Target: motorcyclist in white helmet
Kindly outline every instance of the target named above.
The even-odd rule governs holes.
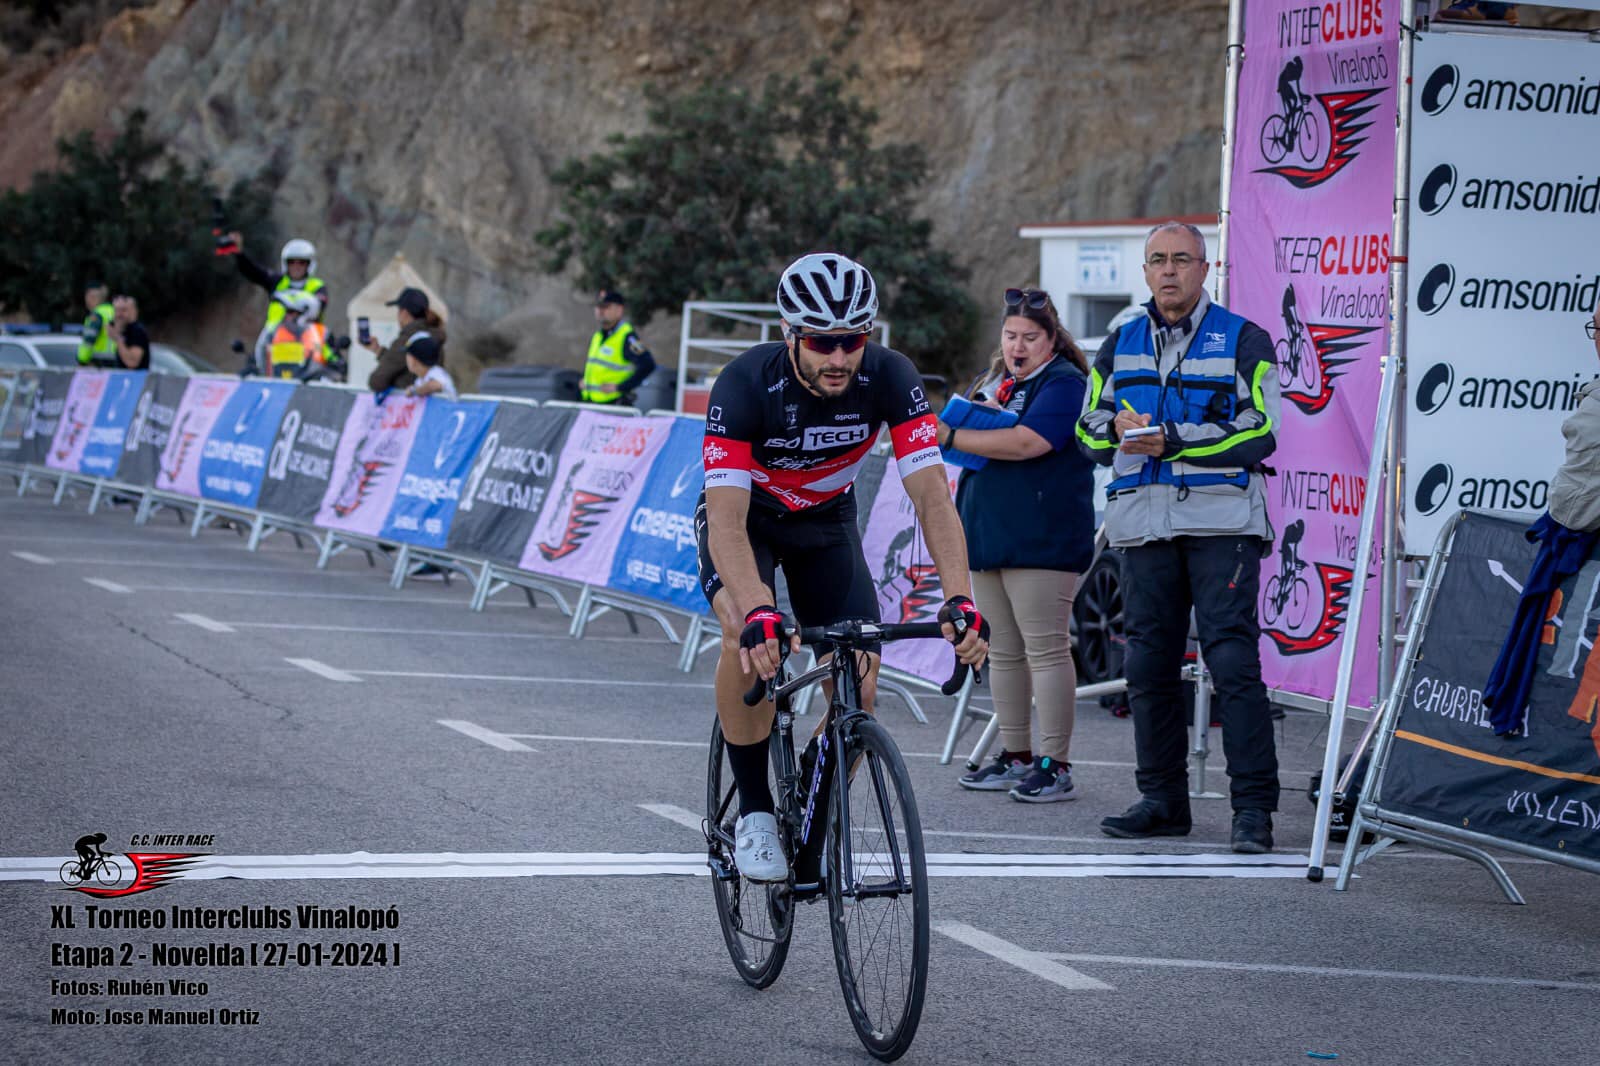
[[[317,274],[317,253],[314,245],[307,239],[296,237],[285,243],[280,253],[280,271],[269,272],[244,252],[241,235],[235,231],[230,236],[234,246],[239,249],[236,256],[241,275],[248,281],[264,289],[270,298],[265,321],[253,353],[254,367],[248,366],[244,370],[266,371],[265,351],[278,327],[292,314],[298,318],[297,326],[308,327],[321,321],[327,307],[329,294],[326,285]]]

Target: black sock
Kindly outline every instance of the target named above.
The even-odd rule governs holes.
[[[740,817],[755,812],[773,813],[775,809],[768,781],[769,741],[765,739],[757,743],[744,745],[725,742],[726,753],[739,794]]]
[[[1008,762],[1013,761],[1019,761],[1027,763],[1031,765],[1034,760],[1031,750],[1024,750],[1019,752],[1015,752],[1003,749],[1001,754],[1003,759]]]

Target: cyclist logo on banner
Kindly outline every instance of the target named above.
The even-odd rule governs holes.
[[[1305,533],[1305,520],[1297,518],[1286,526],[1279,540],[1279,571],[1267,577],[1263,587],[1260,616],[1263,634],[1272,640],[1281,654],[1288,656],[1310,653],[1331,645],[1344,629],[1353,572],[1348,568],[1326,563],[1309,564],[1299,556],[1299,545]],[[1314,578],[1308,579],[1303,573],[1310,567]]]
[[[102,831],[80,837],[73,846],[78,858],[68,860],[60,869],[59,878],[66,887],[100,898],[118,898],[140,893],[159,887],[182,876],[182,868],[203,857],[193,853],[154,853],[130,852],[125,855],[130,867],[131,880],[124,884],[125,872],[122,864],[103,848],[108,838]]]
[[[1300,316],[1295,288],[1292,283],[1285,287],[1281,305],[1283,337],[1275,340],[1275,353],[1283,399],[1289,401],[1308,415],[1320,414],[1332,400],[1337,379],[1345,374],[1347,365],[1358,361],[1354,356],[1344,357],[1343,353],[1363,346],[1367,342],[1359,338],[1378,331],[1378,327],[1307,323]]]
[[[577,489],[574,484],[585,466],[581,459],[571,469],[556,509],[558,514],[565,508],[565,523],[558,541],[554,543],[542,540],[537,543],[537,550],[546,561],[555,561],[566,557],[579,549],[601,519],[619,499],[620,495],[605,495],[586,489]],[[633,476],[625,471],[597,471],[597,475],[620,480],[621,491],[625,491]]]
[[[944,599],[937,569],[929,558],[916,526],[909,526],[894,534],[875,581],[880,605],[885,612],[894,613],[894,604],[898,601],[897,621],[903,623],[935,620]]]
[[[1371,132],[1374,121],[1369,115],[1381,105],[1375,99],[1387,90],[1382,88],[1330,92],[1311,95],[1299,86],[1305,63],[1298,54],[1290,59],[1277,79],[1281,110],[1267,116],[1260,130],[1259,143],[1262,158],[1268,165],[1257,172],[1276,174],[1297,188],[1306,189],[1322,185],[1355,160]]]

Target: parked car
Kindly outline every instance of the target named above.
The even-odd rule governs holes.
[[[79,338],[75,333],[0,333],[0,368],[47,368],[76,369]],[[153,342],[151,346],[151,370],[179,376],[225,372],[213,364],[188,352],[163,343]]]

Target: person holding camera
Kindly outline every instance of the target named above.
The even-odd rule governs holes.
[[[127,295],[117,295],[112,302],[114,315],[110,330],[118,362],[118,369],[141,370],[150,370],[150,341],[146,329],[138,320],[138,306],[135,298]]]
[[[1094,559],[1093,465],[1074,445],[1074,430],[1086,386],[1087,361],[1061,322],[1047,292],[1032,288],[1006,290],[998,350],[988,371],[973,385],[969,399],[1017,413],[1017,423],[1001,429],[961,429],[938,423],[942,446],[988,459],[983,466],[963,472],[955,498],[967,539],[974,599],[991,625],[990,685],[1003,748],[990,763],[958,779],[964,789],[1008,792],[1014,800],[1035,804],[1075,799],[1068,757],[1075,716],[1076,679],[1069,625],[1077,583]],[[1037,746],[1032,740],[1035,714],[1039,733]]]
[[[430,306],[427,294],[418,288],[408,287],[386,306],[395,306],[400,332],[386,348],[369,335],[358,339],[359,343],[378,356],[377,365],[369,376],[368,385],[373,392],[381,394],[391,389],[407,389],[417,381],[417,376],[408,366],[407,351],[413,338],[424,330],[437,347],[437,362],[429,365],[443,364],[444,358],[443,348],[446,340],[443,320]]]

